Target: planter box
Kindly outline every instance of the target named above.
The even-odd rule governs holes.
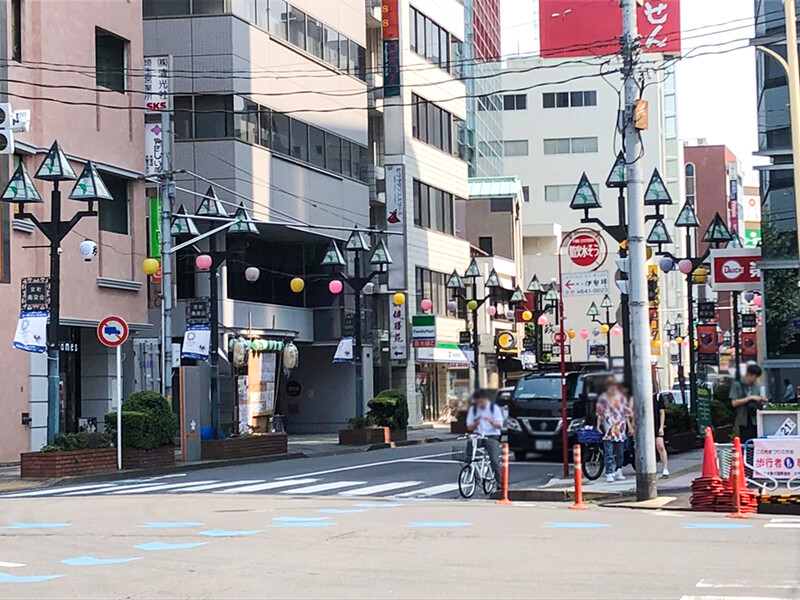
[[[201,441],[201,460],[220,460],[282,454],[288,453],[287,435],[283,433],[270,433],[266,434],[253,435],[223,439]]]
[[[697,432],[692,431],[682,433],[669,435],[668,433],[665,437],[665,445],[668,451],[673,452],[684,452],[698,447],[698,443]]]
[[[175,465],[175,451],[173,446],[163,446],[153,450],[145,450],[123,447],[122,465],[124,469],[134,469],[155,468]]]
[[[391,430],[387,427],[369,427],[371,428],[349,429],[339,430],[339,445],[352,445],[356,446],[376,444],[389,443],[391,440]]]
[[[21,454],[21,478],[54,478],[113,472],[117,470],[116,457],[116,448],[104,448],[57,452],[33,452]]]
[[[400,430],[391,429],[390,432],[390,442],[402,442],[407,441],[408,437],[407,434],[407,430],[404,429]]]

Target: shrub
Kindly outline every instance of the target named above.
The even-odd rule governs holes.
[[[364,417],[352,418],[348,420],[348,424],[351,429],[360,429],[375,426],[370,417]]]
[[[409,414],[407,401],[405,396],[400,390],[394,389],[388,389],[381,392],[374,398],[368,402],[369,411],[368,416],[377,426],[388,427],[393,430],[407,430]]]
[[[665,408],[665,428],[669,434],[679,434],[697,430],[696,429],[693,416],[689,412],[687,406],[676,404],[668,404]]]
[[[58,434],[54,440],[54,444],[44,446],[41,451],[48,452],[53,452],[105,448],[111,447],[111,437],[105,432],[88,432],[84,431],[78,433]]]
[[[725,399],[718,399],[715,393],[715,397],[710,400],[711,421],[714,427],[722,427],[732,425],[734,421],[735,412],[731,404],[726,395]]]
[[[124,401],[122,415],[122,438],[124,447],[147,450],[151,450],[166,445],[174,445],[174,439],[178,429],[177,416],[173,413],[170,405],[159,393],[147,391],[132,393],[128,399]],[[110,412],[105,417],[106,430],[116,439],[116,412]]]

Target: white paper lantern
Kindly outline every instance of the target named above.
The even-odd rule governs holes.
[[[256,267],[252,267],[245,268],[245,279],[249,282],[254,282],[258,280],[260,276],[260,270]]]
[[[98,252],[98,246],[96,242],[87,239],[79,244],[79,252],[86,262],[90,262],[97,256]]]

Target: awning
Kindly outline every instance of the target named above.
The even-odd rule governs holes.
[[[417,362],[442,363],[446,363],[455,366],[467,368],[472,364],[474,355],[473,349],[467,348],[463,348],[455,344],[438,344],[434,347],[426,348],[416,348]]]

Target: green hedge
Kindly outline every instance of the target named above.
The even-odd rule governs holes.
[[[668,435],[684,433],[691,431],[696,431],[696,427],[694,417],[690,414],[686,405],[674,404],[668,404],[665,408],[665,427]]]
[[[409,414],[407,401],[405,396],[400,390],[394,389],[388,389],[381,392],[368,403],[369,412],[367,418],[377,426],[388,427],[393,430],[407,430]]]
[[[50,452],[69,451],[76,450],[106,448],[111,447],[111,437],[105,432],[91,432],[83,431],[78,433],[58,434],[54,440],[54,444],[44,446],[41,451]]]
[[[146,450],[150,450],[163,446],[174,445],[174,439],[178,429],[177,417],[172,411],[171,407],[164,397],[155,392],[144,391],[131,394],[128,399],[123,402],[122,421],[122,438],[124,447]],[[105,415],[106,430],[112,438],[116,439],[117,416],[115,411]]]

